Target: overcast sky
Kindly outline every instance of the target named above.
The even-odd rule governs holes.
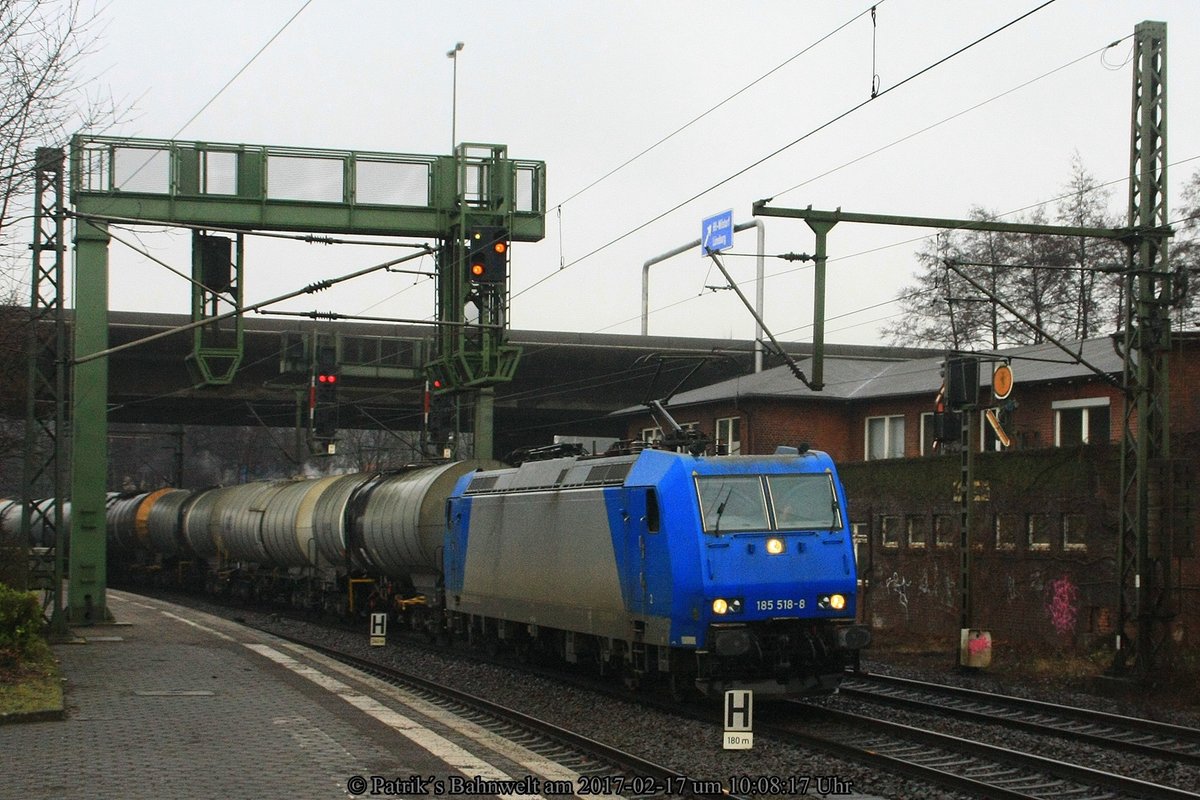
[[[1004,214],[1061,195],[1075,152],[1098,181],[1118,181],[1128,174],[1132,41],[1098,52],[1148,18],[1168,22],[1168,150],[1174,194],[1200,165],[1196,82],[1200,75],[1200,4],[1192,0],[1061,0],[902,86],[910,76],[1040,5],[1040,0],[883,0],[873,26],[867,0],[760,2],[569,2],[565,0],[419,3],[393,0],[107,0],[103,35],[88,67],[131,110],[129,121],[102,134],[436,155],[451,152],[452,62],[446,54],[458,41],[457,139],[507,145],[510,158],[545,160],[548,178],[547,237],[512,249],[513,327],[589,332],[638,333],[643,261],[699,237],[701,218],[732,207],[737,222],[749,221],[754,200],[773,196],[776,206],[962,218],[976,205]],[[838,225],[829,237],[828,342],[875,343],[878,325],[897,309],[887,303],[912,276],[921,229]],[[656,267],[651,278],[651,334],[751,338],[755,323],[730,292],[705,289],[721,282],[719,273],[695,251]],[[254,241],[247,252],[247,300],[252,302],[392,257],[389,251]],[[389,274],[343,287],[283,308],[426,319],[434,311],[433,281]],[[110,305],[115,309],[187,313],[188,287],[165,269],[113,243]],[[811,334],[812,271],[778,259],[767,262],[766,322],[781,338],[803,341]],[[767,253],[812,252],[813,238],[803,221],[765,220]],[[186,269],[187,235],[146,233],[141,240],[156,256]],[[585,192],[588,185],[759,78],[755,85]],[[753,297],[754,260],[727,258],[736,280]],[[1123,214],[1127,188],[1120,182],[1111,187],[1111,208]],[[753,234],[738,234],[733,253],[753,253]],[[881,96],[826,127],[871,96],[873,64]],[[279,35],[226,90],[218,92],[275,34]]]

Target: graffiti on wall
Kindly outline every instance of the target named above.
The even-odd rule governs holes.
[[[1045,599],[1045,610],[1054,628],[1058,634],[1064,636],[1074,632],[1079,614],[1079,593],[1078,589],[1068,576],[1064,575],[1046,584]]]
[[[957,605],[955,590],[956,582],[949,572],[942,576],[940,566],[935,562],[932,567],[932,576],[929,568],[923,569],[920,583],[918,588],[922,595],[930,597],[945,608],[954,609]]]
[[[901,577],[897,572],[893,572],[892,576],[886,580],[886,587],[888,591],[896,594],[898,601],[907,614],[908,610],[908,591],[911,586],[911,581],[907,578]]]

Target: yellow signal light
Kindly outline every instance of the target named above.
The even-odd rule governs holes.
[[[505,242],[501,241],[494,242],[493,248],[496,253],[501,254],[506,253],[507,246]]]
[[[473,263],[470,268],[471,274],[477,277],[483,275],[485,271],[484,265],[480,263]]]

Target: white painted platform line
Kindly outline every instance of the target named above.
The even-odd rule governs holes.
[[[157,610],[157,607],[140,602],[129,598],[110,590],[107,594],[107,599],[110,601],[115,601],[123,603],[127,603],[148,610]]]
[[[372,676],[364,674],[347,665],[305,647],[287,642],[280,642],[281,646],[316,662],[324,668],[365,683],[373,690],[389,697],[418,713],[455,729],[465,736],[529,770],[530,774],[535,774],[549,780],[570,781],[573,786],[580,786],[580,773],[542,756],[521,745],[467,720],[461,718],[441,707],[420,698],[411,693]],[[594,795],[595,800],[624,800],[620,795]]]
[[[246,647],[337,695],[350,704],[369,714],[470,778],[476,777],[491,781],[516,781],[512,777],[493,765],[425,727],[371,698],[356,692],[348,685],[311,667],[300,663],[293,658],[267,645],[244,643]],[[538,794],[527,797],[544,799]]]
[[[212,628],[164,610],[159,612],[164,616],[183,623],[215,636],[226,641],[235,642],[236,639]]]

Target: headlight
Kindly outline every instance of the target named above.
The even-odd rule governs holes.
[[[818,606],[823,609],[841,610],[845,608],[846,604],[846,599],[844,595],[840,594],[831,594],[818,597]]]
[[[778,555],[783,553],[785,549],[785,545],[783,540],[778,538],[769,538],[766,542],[766,549],[769,555]]]
[[[743,602],[741,598],[717,598],[712,601],[712,610],[715,615],[722,616],[728,614],[736,614],[741,613],[743,606]]]

